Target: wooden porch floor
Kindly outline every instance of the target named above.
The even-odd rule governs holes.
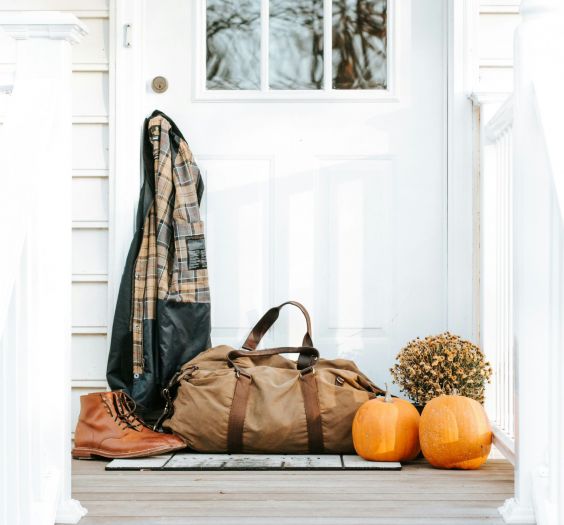
[[[116,524],[155,525],[362,525],[385,524],[389,525],[462,524],[503,524],[496,509],[513,494],[513,467],[506,460],[494,459],[477,471],[445,471],[433,469],[424,460],[405,465],[402,471],[326,471],[290,471],[284,472],[252,471],[230,472],[105,472],[103,461],[73,461],[73,494],[89,511],[80,525],[112,525]]]

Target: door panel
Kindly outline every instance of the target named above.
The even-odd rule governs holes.
[[[269,303],[272,296],[270,286],[273,278],[270,246],[271,240],[271,212],[270,197],[272,185],[269,159],[243,158],[204,158],[198,160],[203,166],[206,185],[206,201],[203,216],[206,221],[208,259],[209,271],[214,283],[212,294],[212,324],[214,331],[214,344],[230,344],[238,340],[252,322]]]
[[[207,226],[214,343],[240,344],[249,328],[269,306],[291,299],[303,302],[313,315],[314,341],[324,357],[342,356],[352,358],[378,382],[390,381],[388,371],[399,348],[411,338],[446,328],[446,146],[445,139],[446,101],[445,4],[431,0],[397,2],[393,31],[394,52],[388,55],[391,91],[386,94],[360,90],[331,91],[333,71],[330,63],[324,63],[324,89],[249,94],[248,90],[232,90],[227,98],[214,98],[214,93],[204,93],[206,80],[201,77],[205,28],[201,1],[169,0],[145,3],[144,54],[147,85],[154,76],[163,75],[169,80],[169,91],[158,95],[147,90],[145,112],[158,108],[170,115],[183,131],[207,180],[204,215]],[[305,326],[298,313],[283,313],[267,344],[299,343]],[[324,45],[332,45],[325,32]],[[269,56],[261,47],[262,60]]]

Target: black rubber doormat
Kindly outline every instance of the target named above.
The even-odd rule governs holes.
[[[106,465],[105,470],[110,471],[193,471],[216,470],[234,471],[249,470],[270,470],[274,471],[285,470],[401,470],[401,464],[396,462],[376,462],[366,461],[356,455],[288,455],[236,454],[217,454],[177,453],[177,454],[135,459],[116,459]]]

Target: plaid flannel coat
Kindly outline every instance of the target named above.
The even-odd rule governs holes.
[[[136,232],[131,245],[122,279],[115,313],[106,379],[112,389],[123,389],[133,397],[147,420],[153,420],[163,405],[160,392],[180,366],[211,346],[210,337],[210,300],[203,224],[200,219],[199,206],[204,188],[200,173],[185,139],[171,119],[158,110],[145,121],[143,148],[145,178],[139,201]]]

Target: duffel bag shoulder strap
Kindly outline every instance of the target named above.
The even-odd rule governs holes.
[[[323,434],[318,392],[315,376],[315,364],[319,358],[319,352],[314,347],[307,347],[282,347],[263,350],[244,351],[236,350],[230,351],[227,357],[229,365],[236,371],[237,379],[228,424],[227,448],[229,453],[240,453],[243,449],[243,430],[246,411],[252,380],[252,376],[243,368],[238,366],[235,360],[239,357],[246,357],[250,356],[263,357],[284,353],[298,353],[305,356],[313,364],[300,371],[300,384],[303,398],[307,427],[309,452],[313,454],[324,453]]]
[[[300,383],[304,404],[308,437],[308,449],[311,454],[320,454],[324,453],[324,445],[321,413],[317,383],[315,377],[315,368],[312,367],[300,376]]]
[[[241,347],[246,350],[254,351],[264,336],[277,320],[279,318],[280,310],[287,305],[292,305],[298,308],[302,313],[306,321],[306,332],[303,338],[302,347],[313,347],[311,320],[309,314],[304,306],[298,302],[294,301],[287,301],[278,306],[269,309],[256,324]],[[308,356],[304,354],[300,354],[298,361],[298,368],[302,369],[306,368],[312,364]]]

